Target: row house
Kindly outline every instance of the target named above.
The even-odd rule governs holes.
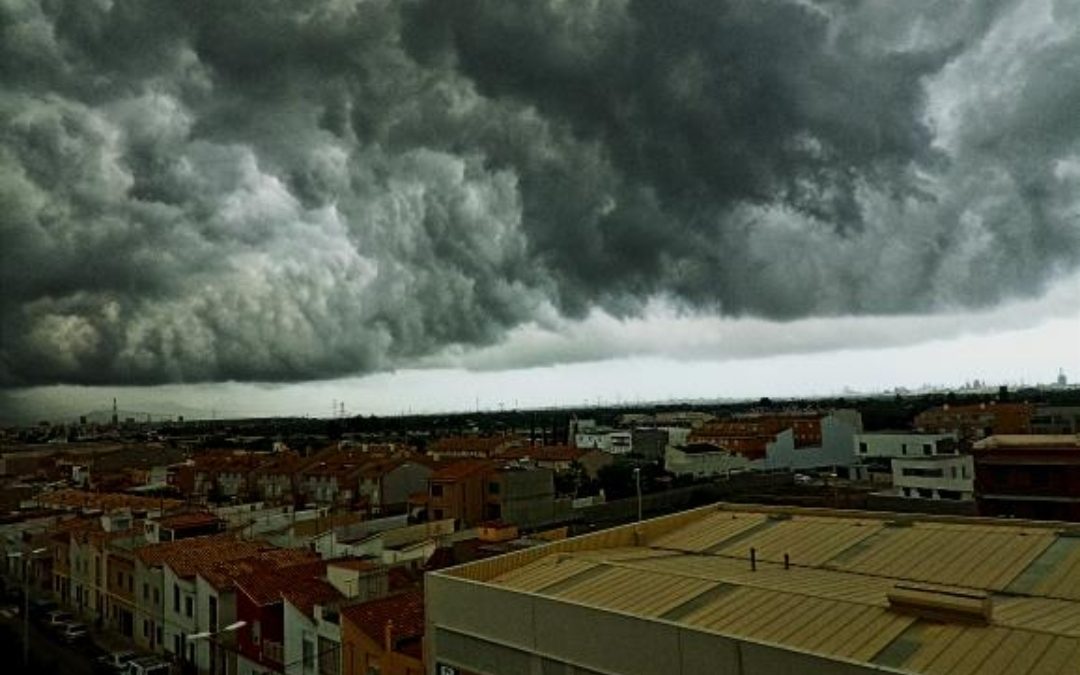
[[[215,632],[241,619],[238,608],[239,596],[238,580],[257,575],[262,571],[297,566],[308,566],[321,564],[317,555],[309,551],[271,548],[250,556],[213,563],[199,568],[195,577],[195,604],[196,624],[201,630]],[[239,635],[221,635],[217,642],[228,641],[221,650],[211,641],[197,641],[192,657],[195,667],[201,672],[231,673],[237,671],[236,649],[239,643]],[[259,628],[255,623],[249,628],[245,621],[243,628],[258,634]]]
[[[533,465],[539,468],[549,469],[556,472],[568,471],[588,452],[584,449],[567,445],[545,446],[521,446],[510,449],[499,454],[497,459],[501,461],[516,461]]]
[[[471,459],[489,459],[497,456],[511,449],[522,445],[522,440],[514,436],[454,436],[437,439],[427,446],[427,454],[437,461]]]
[[[141,648],[170,654],[189,663],[194,657],[194,643],[186,643],[186,635],[199,632],[195,611],[196,601],[196,575],[199,567],[256,554],[264,547],[256,542],[239,541],[227,535],[216,535],[147,545],[136,550],[136,620],[140,625],[136,627],[136,644]]]
[[[321,580],[326,570],[326,564],[320,560],[272,567],[257,567],[235,578],[236,596],[236,620],[244,622],[244,626],[236,632],[237,674],[242,675],[260,675],[268,671],[280,673],[286,670],[284,614],[285,595],[287,591],[312,587],[325,588]]]
[[[433,471],[429,464],[416,459],[400,458],[393,458],[367,464],[361,469],[359,490],[360,496],[370,507],[370,513],[374,516],[401,513],[406,511],[409,495],[425,489]]]
[[[259,499],[267,503],[295,503],[300,494],[299,487],[299,472],[311,461],[290,450],[274,454],[274,455],[253,471],[252,478],[254,485],[254,492]]]
[[[287,675],[338,675],[341,671],[341,640],[338,609],[343,599],[341,592],[326,580],[313,579],[291,586],[283,594],[282,618],[285,662],[283,672]]]
[[[253,474],[266,460],[268,456],[264,453],[216,451],[194,457],[177,474],[177,485],[184,494],[217,501],[222,501],[246,499],[253,490]]]
[[[343,657],[343,675],[422,675],[426,672],[423,657],[423,642],[425,627],[423,590],[413,589],[405,592],[345,607],[341,612],[341,626]]]
[[[1025,403],[1008,403],[990,402],[977,404],[963,405],[947,404],[918,413],[913,424],[919,431],[931,433],[954,434],[965,440],[975,440],[993,435],[1031,434],[1031,422],[1036,410],[1033,405]]]
[[[426,508],[428,520],[435,521],[446,519],[452,519],[467,527],[481,522],[486,519],[487,478],[495,471],[497,466],[494,462],[483,460],[463,460],[442,467],[434,471],[430,477],[428,483]]]

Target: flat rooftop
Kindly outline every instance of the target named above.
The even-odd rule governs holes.
[[[891,671],[960,675],[967,673],[1080,673],[1080,525],[1072,524],[720,504],[587,535],[435,573],[521,593],[800,652]]]

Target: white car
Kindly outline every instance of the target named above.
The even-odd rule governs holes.
[[[97,661],[110,670],[120,673],[125,671],[128,663],[136,659],[138,654],[129,650],[111,652],[100,657]]]
[[[72,622],[64,625],[59,632],[60,637],[65,641],[71,643],[88,637],[88,629],[86,625],[78,622]]]
[[[795,474],[794,479],[794,483],[802,485],[808,485],[812,483],[814,479],[810,476],[805,474]]]
[[[124,675],[170,675],[171,667],[169,663],[153,656],[147,656],[134,659],[127,663],[127,668]]]

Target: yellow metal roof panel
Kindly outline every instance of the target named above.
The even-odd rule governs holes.
[[[500,573],[490,583],[605,609],[676,622],[702,630],[776,644],[829,657],[844,658],[914,672],[947,675],[994,673],[1080,673],[1080,542],[1049,527],[939,520],[890,519],[869,513],[848,517],[810,512],[740,511],[722,508],[696,519],[683,518],[666,531],[652,520],[631,536],[611,537],[617,548],[586,546],[522,560],[519,567],[494,566]],[[957,597],[975,592],[989,596],[989,613],[969,617],[937,611]],[[940,601],[893,603],[898,583],[943,596]],[[757,564],[753,569],[747,555],[751,546],[756,550]],[[781,564],[787,552],[791,566]]]
[[[666,548],[697,552],[719,545],[725,540],[765,523],[767,518],[764,514],[717,511],[696,522],[661,536],[650,542],[649,546],[657,548]]]
[[[1055,535],[1050,531],[1029,533],[1001,528],[997,531],[968,531],[963,526],[933,523],[918,523],[908,527],[887,528],[875,537],[860,554],[833,563],[837,568],[865,574],[990,590],[1003,590],[1054,541]]]
[[[706,591],[716,587],[716,583],[703,580],[648,572],[630,568],[614,568],[590,577],[581,583],[575,584],[553,595],[566,600],[644,616],[659,616]]]
[[[494,579],[492,583],[511,587],[518,590],[534,592],[565,580],[587,570],[595,568],[598,564],[578,558],[566,556],[550,556],[530,565],[513,570]]]
[[[749,557],[751,548],[755,549],[758,560],[781,561],[786,553],[793,564],[812,566],[821,565],[848,548],[869,537],[881,529],[883,525],[880,521],[839,518],[809,517],[796,516],[789,519],[776,521],[773,525],[721,548],[715,552],[726,555]]]

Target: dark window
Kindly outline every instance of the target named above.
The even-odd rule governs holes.
[[[217,630],[218,624],[218,618],[217,614],[218,610],[216,597],[212,596],[208,598],[209,618],[209,623],[211,631]]]
[[[146,583],[144,583],[143,588],[143,596],[144,600],[150,599],[149,598],[149,585]]]
[[[923,449],[923,454],[928,456],[933,454],[933,448],[932,444],[926,443],[922,445]]]
[[[189,596],[185,598],[185,610],[186,616],[190,617],[193,616],[193,599]]]
[[[904,444],[901,444],[901,450],[903,455],[907,455],[907,447],[906,443],[902,443]]]
[[[173,589],[173,607],[175,612],[180,613],[180,590],[177,584],[174,584]]]
[[[433,484],[431,487],[431,496],[437,497],[441,497],[443,494],[443,486],[440,484]]]
[[[859,449],[859,453],[864,454],[868,453],[868,447],[867,443],[861,441],[858,445]]]
[[[435,509],[434,512],[433,516],[435,520],[439,520],[443,518],[444,517],[444,513],[442,509]]]
[[[943,469],[939,468],[902,468],[902,475],[906,477],[942,478],[945,475]]]

